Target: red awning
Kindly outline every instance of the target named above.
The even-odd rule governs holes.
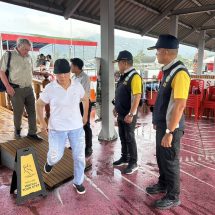
[[[7,41],[15,41],[19,38],[23,38],[28,39],[32,42],[47,44],[52,44],[67,45],[84,46],[97,46],[97,42],[81,40],[65,39],[50,37],[35,36],[27,35],[8,34],[7,34],[1,33],[2,41],[6,40]]]

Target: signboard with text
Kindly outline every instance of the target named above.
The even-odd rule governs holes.
[[[31,198],[33,198],[40,195],[46,196],[46,191],[45,187],[40,170],[35,151],[33,147],[27,147],[29,148],[19,149],[18,148],[15,160],[15,165],[11,184],[11,188],[10,193],[14,193],[14,192],[17,188],[17,197],[16,201],[18,204],[22,202]]]

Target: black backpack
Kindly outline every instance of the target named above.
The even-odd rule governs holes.
[[[9,72],[11,57],[11,53],[12,52],[8,51],[8,57],[7,68],[5,72],[6,76],[9,82]],[[3,83],[1,79],[0,80],[0,92],[5,92],[6,90],[6,88]]]

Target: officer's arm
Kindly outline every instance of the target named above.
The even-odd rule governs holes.
[[[170,120],[168,125],[168,129],[171,131],[174,131],[177,126],[178,125],[181,118],[184,110],[186,106],[186,101],[188,100],[184,99],[175,99],[175,101],[174,106],[172,111]]]
[[[138,108],[141,97],[142,91],[142,81],[140,76],[138,75],[134,75],[134,76],[131,83],[131,88],[134,99],[131,105],[131,107],[130,112],[132,113],[136,113],[137,109]]]
[[[186,72],[184,71],[179,71],[173,80],[172,85],[174,101],[174,106],[172,111],[170,120],[167,126],[170,131],[174,131],[178,124],[180,120],[184,110],[186,106],[186,103],[188,96],[190,82],[190,78]]]
[[[135,96],[134,94],[134,99],[132,105],[131,103],[131,107],[130,111],[131,113],[135,113],[136,112],[140,102],[141,96],[141,94],[136,94]]]

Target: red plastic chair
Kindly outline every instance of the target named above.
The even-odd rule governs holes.
[[[205,110],[205,109],[209,109],[206,114],[207,118],[209,118],[209,111],[212,110],[213,110],[215,114],[215,86],[211,86],[207,88],[206,93],[205,100],[204,98],[201,110],[201,116],[202,116]]]
[[[204,80],[196,79],[193,80],[191,80],[189,94],[186,106],[187,109],[189,110],[188,115],[191,116],[192,112],[192,110],[194,110],[195,120],[196,123],[200,115],[200,111],[201,105],[203,99],[204,93]]]
[[[156,91],[151,91],[147,90],[146,93],[146,98],[148,107],[149,106],[154,106],[157,98],[158,92]]]

